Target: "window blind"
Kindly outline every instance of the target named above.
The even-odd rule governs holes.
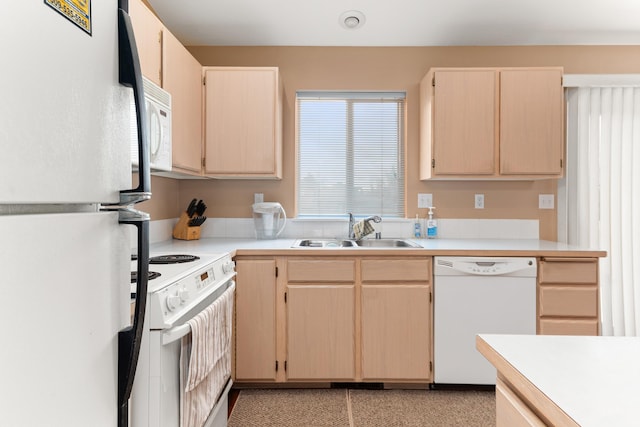
[[[349,211],[358,216],[379,215],[389,217],[404,217],[405,109],[405,93],[391,92],[297,92],[297,127],[296,131],[297,153],[296,184],[298,217],[344,217]]]
[[[567,118],[568,158],[565,182],[567,192],[567,240],[569,244],[582,245],[607,251],[608,256],[599,260],[602,335],[640,336],[640,170],[637,166],[640,162],[640,87],[595,87],[570,88],[567,93]]]

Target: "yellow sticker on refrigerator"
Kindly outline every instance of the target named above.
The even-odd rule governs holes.
[[[77,26],[89,34],[92,35],[91,16],[91,0],[44,0],[44,3],[48,5],[60,13]]]

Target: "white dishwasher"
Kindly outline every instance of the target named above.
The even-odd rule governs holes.
[[[536,334],[536,259],[528,257],[434,257],[434,384],[496,385],[496,369],[475,349],[475,335],[482,333],[511,334]]]

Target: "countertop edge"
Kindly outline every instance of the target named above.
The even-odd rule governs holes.
[[[532,239],[528,240],[484,239],[406,239],[422,246],[418,248],[384,248],[362,247],[324,248],[291,248],[296,239],[292,238],[269,240],[218,238],[202,238],[204,239],[187,241],[175,239],[154,243],[150,249],[155,253],[166,252],[205,253],[229,253],[233,256],[476,256],[499,257],[562,257],[585,258],[601,258],[607,255],[606,251],[568,245],[556,242]]]
[[[512,390],[518,397],[526,403],[533,412],[547,424],[560,427],[580,427],[577,423],[543,392],[530,381],[485,340],[482,334],[476,336],[476,349],[496,368],[498,377],[502,379]]]
[[[606,252],[602,251],[580,250],[562,250],[558,251],[542,250],[514,250],[506,249],[502,250],[462,249],[435,249],[417,248],[407,249],[353,248],[331,249],[308,249],[304,248],[274,249],[257,248],[253,249],[245,248],[234,249],[234,256],[348,256],[376,255],[381,256],[472,256],[495,257],[560,257],[599,258],[606,257]]]

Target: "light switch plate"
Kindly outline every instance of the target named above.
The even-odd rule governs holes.
[[[254,203],[262,203],[264,200],[264,194],[262,193],[254,193]]]
[[[554,195],[552,194],[539,194],[539,209],[554,209]]]
[[[425,208],[432,207],[433,205],[433,201],[432,194],[430,193],[419,193],[418,196],[418,208]]]
[[[476,209],[484,209],[484,194],[475,194],[474,200],[474,204]]]

